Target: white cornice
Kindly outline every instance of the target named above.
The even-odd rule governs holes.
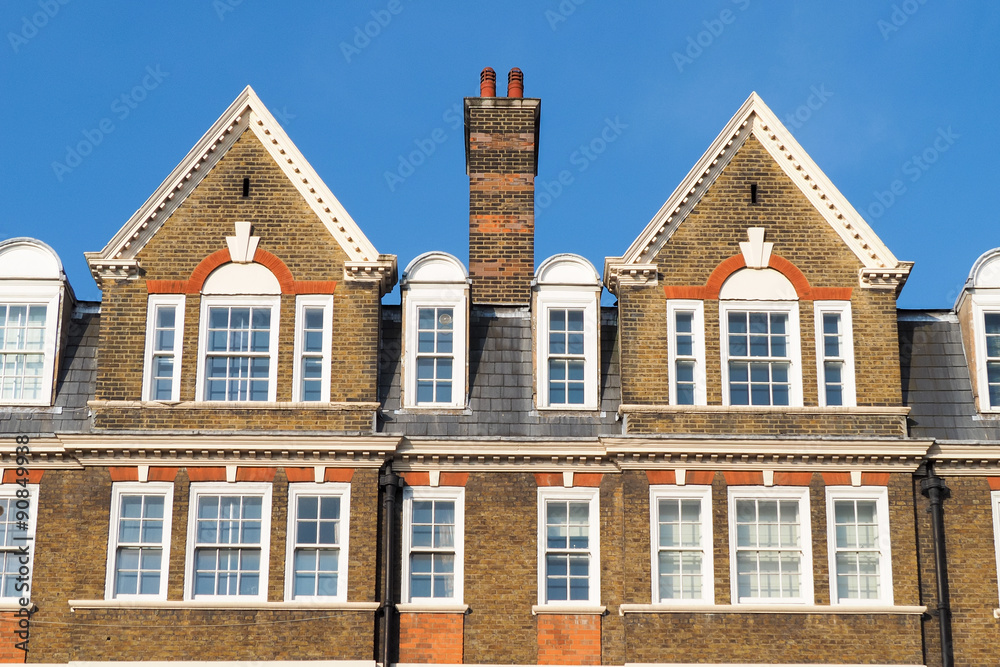
[[[893,269],[904,281],[912,264],[899,262],[860,215],[812,160],[790,133],[756,93],[752,93],[629,248],[622,258],[613,258],[615,264],[651,264],[668,240],[751,135],[756,137],[781,168],[855,254],[866,269]],[[610,277],[606,263],[605,284],[609,283]]]
[[[247,86],[225,112],[105,247],[101,252],[85,254],[96,276],[115,278],[123,277],[107,270],[113,261],[132,260],[168,218],[247,129],[251,130],[353,262],[396,261],[394,256],[380,256],[358,226],[300,152],[251,88]]]
[[[989,444],[951,444],[935,443],[928,452],[928,457],[935,465],[935,470],[947,476],[1000,476],[1000,442]]]

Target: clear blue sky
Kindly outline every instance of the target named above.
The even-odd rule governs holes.
[[[477,95],[480,69],[494,67],[502,95],[511,66],[525,72],[525,96],[542,98],[536,261],[558,252],[580,252],[601,270],[605,256],[622,254],[752,90],[759,93],[820,166],[899,258],[917,263],[900,301],[902,307],[951,307],[976,256],[1000,243],[995,201],[997,162],[986,155],[997,142],[996,110],[1000,105],[1000,2],[924,0],[820,2],[745,0],[619,3],[594,0],[547,0],[492,2],[397,0],[280,3],[261,0],[176,0],[168,2],[85,2],[81,0],[7,0],[0,11],[0,113],[4,126],[0,164],[0,237],[37,236],[57,249],[79,298],[99,298],[82,253],[100,250],[248,83],[380,251],[398,254],[400,269],[424,250],[443,249],[467,261],[468,202],[460,112],[463,97]],[[618,124],[617,138],[598,155],[579,152],[610,123]],[[434,151],[411,171],[399,161],[434,138]],[[541,198],[562,170],[570,170],[574,180],[555,197]],[[67,148],[102,135],[89,155],[67,161]]]

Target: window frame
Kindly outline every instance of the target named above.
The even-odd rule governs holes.
[[[990,314],[1000,314],[1000,295],[974,294],[972,298],[972,310],[974,341],[977,393],[979,413],[1000,413],[1000,404],[994,406],[990,399],[989,391],[988,368],[989,358],[987,352],[985,324],[985,315]]]
[[[785,409],[791,407],[803,407],[800,312],[799,301],[789,300],[767,301],[728,300],[719,302],[719,320],[722,394],[722,406],[755,409]],[[728,339],[729,334],[728,317],[730,311],[774,313],[786,313],[788,317],[786,334],[788,338],[787,343],[789,366],[789,405],[731,405],[730,389]]]
[[[891,541],[891,531],[888,500],[888,488],[881,486],[856,487],[848,486],[826,486],[827,535],[831,605],[870,605],[875,606],[892,605],[894,600],[893,591]],[[876,504],[876,512],[878,525],[879,565],[879,579],[880,595],[874,599],[851,598],[840,598],[837,589],[837,581],[838,573],[836,565],[837,548],[836,544],[835,503],[839,500],[874,500]]]
[[[405,603],[413,603],[430,606],[451,606],[464,604],[464,519],[465,487],[452,487],[406,486],[403,493],[403,519],[401,583],[401,600]],[[410,556],[414,548],[412,544],[412,514],[414,501],[453,501],[455,505],[454,547],[455,555],[453,596],[445,598],[426,597],[412,598],[410,577],[411,573]]]
[[[814,301],[815,338],[817,373],[818,404],[822,407],[856,407],[855,363],[851,301]],[[841,341],[842,353],[840,357],[843,364],[841,382],[843,386],[843,400],[841,406],[827,406],[825,380],[825,363],[828,358],[825,354],[823,316],[831,313],[839,314],[841,318]]]
[[[266,307],[271,309],[270,318],[268,396],[267,401],[241,401],[237,400],[209,401],[219,403],[237,403],[243,405],[251,405],[266,402],[275,402],[277,394],[277,370],[279,353],[278,346],[280,323],[281,300],[280,295],[201,295],[198,349],[198,362],[196,392],[196,402],[210,402],[205,398],[207,378],[206,374],[207,342],[209,319],[209,309],[215,307]]]
[[[292,400],[298,402],[322,403],[330,401],[332,344],[333,295],[298,295],[296,299],[295,315],[294,358]],[[321,308],[323,312],[322,349],[320,354],[308,353],[312,356],[320,356],[322,365],[321,381],[321,398],[317,401],[304,401],[303,396],[303,374],[302,365],[305,353],[304,348],[305,308]]]
[[[46,306],[46,318],[41,352],[43,356],[43,364],[41,376],[41,391],[38,399],[26,399],[2,398],[2,389],[0,389],[0,405],[35,406],[51,406],[53,401],[56,357],[60,333],[60,290],[56,288],[28,285],[19,285],[10,294],[0,294],[0,305],[42,305]],[[8,354],[28,353],[26,351],[12,351]],[[0,363],[5,352],[0,347]]]
[[[463,292],[442,287],[438,290],[432,290],[425,286],[411,286],[406,298],[404,337],[404,407],[408,409],[433,409],[464,408],[466,404],[467,357],[468,353],[468,317],[466,300]],[[451,308],[453,317],[452,384],[452,400],[448,402],[417,402],[417,391],[418,325],[419,321],[418,313],[420,308]]]
[[[29,569],[27,595],[24,590],[18,591],[12,596],[4,596],[4,581],[3,562],[0,562],[0,600],[14,601],[24,597],[32,599],[34,569],[33,564],[36,547],[35,541],[37,524],[39,484],[35,483],[30,483],[23,487],[16,483],[0,484],[0,498],[9,499],[13,505],[18,499],[17,490],[24,488],[28,490],[29,511],[28,524],[24,545],[28,547],[28,555],[29,561],[27,565]],[[18,550],[6,551],[7,547],[3,547],[5,553],[9,553],[18,559],[18,570],[21,564],[19,558],[22,554]],[[2,520],[6,521],[6,516]]]
[[[732,486],[728,488],[729,539],[731,598],[733,605],[761,605],[790,604],[809,605],[814,604],[814,592],[811,519],[810,508],[809,487],[772,487],[750,486]],[[799,504],[799,531],[801,559],[800,563],[801,577],[799,589],[801,594],[796,597],[785,597],[767,598],[755,597],[739,598],[738,560],[737,525],[736,501],[742,499],[754,499],[796,500]]]
[[[350,501],[351,483],[326,482],[322,483],[303,483],[293,482],[288,485],[288,500],[284,585],[284,601],[322,601],[345,602],[347,598],[350,557],[349,545],[350,539]],[[305,596],[295,596],[294,591],[294,557],[297,545],[296,534],[297,511],[298,507],[297,502],[300,496],[340,497],[340,540],[338,546],[337,594],[332,596],[319,595]]]
[[[235,483],[213,482],[191,482],[190,487],[184,579],[184,600],[228,600],[267,601],[269,581],[272,498],[272,484],[268,482],[239,482]],[[197,523],[198,501],[201,496],[230,496],[260,496],[262,500],[261,507],[261,532],[259,582],[258,593],[254,595],[195,595],[195,554],[198,548],[197,537]]]
[[[708,485],[681,486],[677,485],[650,485],[650,492],[651,598],[654,604],[685,605],[714,604],[714,544],[712,502],[712,487]],[[702,595],[698,598],[661,598],[659,582],[660,577],[659,566],[660,541],[659,500],[684,500],[695,499],[701,503],[701,541],[702,565],[701,569],[702,585]]]
[[[694,383],[694,401],[691,406],[707,406],[707,377],[705,343],[704,302],[697,300],[676,300],[672,299],[667,301],[668,354],[669,400],[671,405],[690,405],[678,403],[676,363],[678,359],[676,337],[678,333],[676,329],[676,313],[689,311],[693,313],[692,324],[693,355],[684,355],[683,359],[689,359],[695,362]]]
[[[150,600],[165,600],[167,595],[170,553],[174,483],[169,482],[114,482],[112,488],[109,535],[106,570],[105,599]],[[164,496],[163,537],[161,544],[162,554],[160,572],[160,591],[156,594],[118,594],[115,589],[116,559],[119,542],[119,535],[121,499],[124,495]]]
[[[600,512],[600,489],[596,487],[539,487],[537,491],[537,586],[538,606],[546,608],[591,606],[598,607],[601,603]],[[546,585],[547,574],[546,557],[548,550],[546,536],[546,508],[549,501],[565,501],[574,502],[585,501],[589,503],[588,526],[588,547],[587,552],[590,559],[590,565],[588,569],[588,600],[547,600]]]
[[[180,393],[180,380],[182,367],[185,309],[186,299],[185,295],[165,294],[149,294],[147,302],[147,310],[145,344],[143,367],[143,383],[141,400],[146,401],[178,401]],[[154,378],[153,357],[162,351],[155,350],[156,312],[160,306],[175,306],[174,347],[170,352],[173,356],[174,362],[173,375],[171,383],[171,397],[167,399],[152,399]]]
[[[536,339],[536,407],[541,410],[561,410],[592,411],[599,409],[600,395],[599,377],[600,355],[600,332],[598,299],[591,288],[572,290],[542,286],[537,292]],[[567,356],[549,354],[550,310],[583,310],[584,351],[582,356],[584,363],[584,399],[583,404],[551,403],[549,399],[549,358]]]

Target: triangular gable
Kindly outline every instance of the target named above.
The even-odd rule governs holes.
[[[348,272],[352,274],[381,274],[383,280],[395,281],[395,258],[381,257],[351,217],[309,164],[252,89],[248,85],[156,190],[100,252],[85,253],[95,278],[132,276],[137,268],[136,256],[172,214],[227,152],[247,128],[251,130],[348,256]]]
[[[755,136],[784,172],[813,205],[864,265],[859,276],[862,286],[892,286],[900,289],[913,263],[899,261],[883,243],[867,223],[814,162],[758,95],[754,91],[740,108],[622,257],[606,259],[605,282],[614,293],[619,279],[647,279],[656,272],[652,265],[659,252],[751,135]]]

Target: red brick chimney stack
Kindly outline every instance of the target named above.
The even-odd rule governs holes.
[[[523,98],[523,73],[516,67],[509,72],[507,97],[496,97],[496,74],[490,67],[481,73],[480,89],[481,97],[465,98],[466,162],[470,183],[469,265],[472,303],[488,305],[529,305],[534,268],[534,180],[537,170],[540,99]]]

